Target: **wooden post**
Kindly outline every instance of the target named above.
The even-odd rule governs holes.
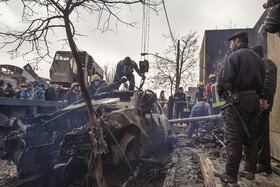
[[[193,122],[202,121],[217,120],[221,119],[221,115],[220,114],[218,115],[213,115],[207,116],[197,117],[187,118],[175,119],[169,120],[169,123],[182,123]]]

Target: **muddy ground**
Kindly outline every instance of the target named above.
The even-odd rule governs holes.
[[[200,168],[196,154],[199,150],[191,147],[186,143],[186,139],[187,140],[185,136],[179,136],[177,142],[174,146],[175,148],[172,154],[172,157],[169,164],[173,166],[167,171],[167,173],[165,181],[164,186],[189,187],[197,187],[204,186],[202,174]]]

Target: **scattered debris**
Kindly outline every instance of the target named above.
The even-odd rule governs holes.
[[[26,116],[20,119],[14,119],[7,122],[9,124],[5,127],[5,134],[1,134],[4,138],[0,155],[2,159],[10,159],[14,161],[17,167],[18,179],[12,186],[27,185],[67,186],[73,184],[85,184],[89,167],[89,156],[91,152],[104,152],[103,157],[104,175],[108,185],[119,185],[126,184],[129,186],[134,186],[138,184],[146,184],[156,182],[161,178],[163,183],[166,170],[165,163],[169,155],[170,150],[172,150],[171,129],[166,116],[153,112],[154,99],[154,95],[151,91],[136,94],[134,99],[130,101],[119,101],[119,99],[106,99],[93,102],[94,108],[97,115],[97,121],[96,125],[98,132],[95,145],[92,144],[91,129],[88,124],[87,112],[83,104],[77,104],[54,113],[45,113],[34,116]]]
[[[196,155],[199,150],[192,148],[188,147],[188,144],[185,144],[185,140],[187,140],[183,137],[179,137],[174,150],[172,154],[172,158],[169,164],[170,168],[167,173],[166,176],[163,187],[183,186],[187,186],[191,187],[196,186],[203,186],[203,180],[202,176]]]

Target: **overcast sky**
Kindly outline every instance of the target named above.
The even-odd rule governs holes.
[[[252,28],[264,12],[262,5],[266,0],[202,0],[198,1],[194,0],[166,0],[165,2],[172,30],[178,34],[183,35],[187,33],[191,30],[198,31],[199,37],[199,46],[205,30],[227,29],[231,26],[233,28]],[[124,25],[118,24],[118,32],[108,32],[102,33],[99,31],[94,31],[93,23],[97,21],[95,15],[87,16],[85,20],[81,20],[78,27],[79,32],[88,36],[84,37],[79,37],[77,43],[79,48],[88,52],[102,68],[106,63],[116,63],[128,55],[137,62],[140,60],[141,46],[141,29],[142,11],[141,6],[136,6],[131,8],[133,10],[125,10],[119,15],[124,19],[128,21],[134,21],[138,23],[135,28],[128,27]],[[162,35],[169,33],[168,28],[163,9],[157,13],[151,12],[150,35],[149,45],[151,53],[158,53],[163,56],[164,51],[170,43],[170,41],[164,41]],[[21,11],[21,7],[18,0],[10,0],[10,2],[0,4],[0,25],[2,28],[6,25],[17,29],[22,27],[20,21]],[[0,64],[12,64],[22,67],[27,63],[20,57],[13,60],[5,53],[7,49],[0,49],[1,56],[0,60]],[[49,70],[51,63],[44,63],[40,64],[40,68],[37,72],[40,76],[49,77]],[[52,41],[55,44],[50,47],[53,54],[57,50],[69,50],[68,48],[64,48],[58,43],[57,38]]]

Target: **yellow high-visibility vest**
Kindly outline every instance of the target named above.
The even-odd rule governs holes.
[[[189,112],[190,113],[191,112],[190,108],[191,104],[191,101],[186,101],[187,104],[185,108],[184,106],[184,112]]]
[[[217,83],[215,83],[211,85],[211,90],[212,104],[212,108],[220,107],[221,106],[225,104],[225,101],[221,98],[219,96],[217,92]]]

